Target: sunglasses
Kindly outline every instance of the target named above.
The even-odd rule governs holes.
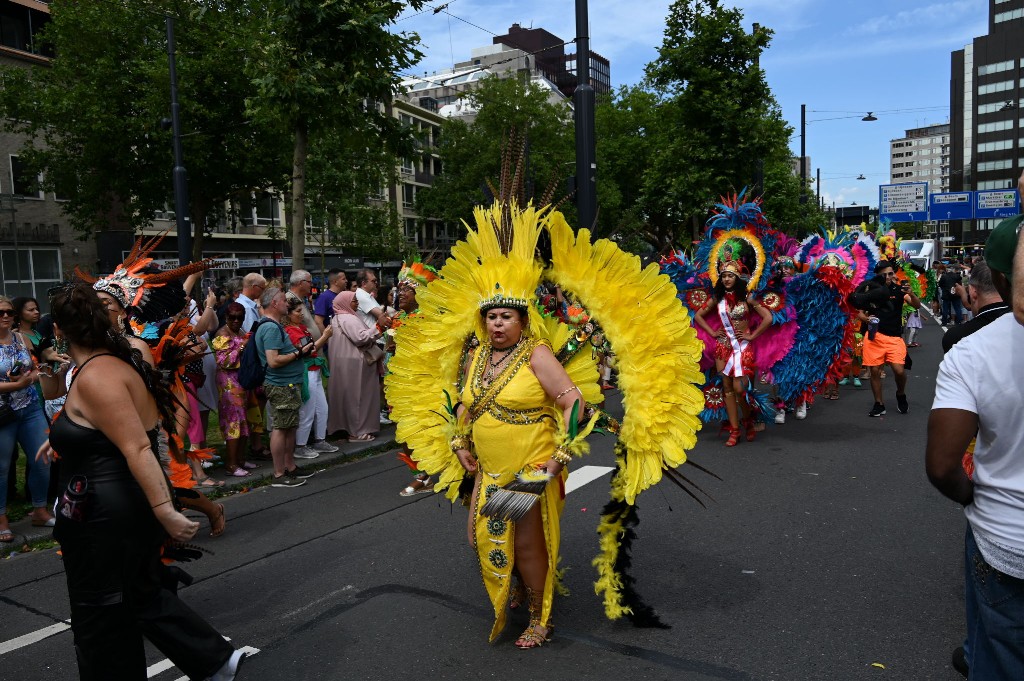
[[[245,317],[244,315],[228,315],[227,314],[226,319],[231,320],[237,320],[244,321]]]
[[[13,309],[0,309],[0,317],[7,316],[12,317],[12,319],[15,315],[15,313]]]

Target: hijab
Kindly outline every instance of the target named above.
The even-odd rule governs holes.
[[[336,296],[333,301],[333,308],[335,315],[353,315],[355,314],[352,308],[352,302],[356,296],[354,292],[350,291],[343,291]]]

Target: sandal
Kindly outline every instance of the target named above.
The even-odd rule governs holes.
[[[0,542],[5,543],[11,543],[14,539],[14,535],[11,529],[7,528],[0,531]]]
[[[740,428],[732,428],[728,428],[729,436],[728,440],[725,442],[725,446],[730,447],[736,446],[738,444],[740,436]]]
[[[753,418],[749,418],[744,420],[745,426],[745,434],[747,442],[753,442],[755,439],[757,430],[756,429]]]
[[[249,470],[253,470],[258,468],[259,466],[256,464],[248,461],[241,464],[241,467],[246,469]]]
[[[375,436],[368,434],[357,436],[348,438],[348,441],[353,443],[362,442],[369,442],[375,440]]]
[[[429,478],[425,480],[417,478],[400,492],[400,496],[406,497],[415,495],[421,493],[433,492],[433,483],[428,482]]]
[[[241,466],[233,469],[226,469],[225,473],[227,476],[240,477],[247,477],[251,475],[249,471],[245,468]]]
[[[226,483],[224,481],[216,480],[209,476],[207,476],[202,479],[197,481],[196,486],[205,488],[210,489],[223,487]]]
[[[210,537],[218,537],[222,535],[226,528],[225,508],[222,503],[217,503],[218,513],[211,522],[211,526]]]
[[[543,603],[543,592],[534,590],[524,586],[530,613],[530,620],[528,626],[515,642],[515,646],[520,649],[529,649],[542,647],[546,643],[550,641],[553,635],[554,627],[550,625],[546,627],[542,625],[540,620]]]

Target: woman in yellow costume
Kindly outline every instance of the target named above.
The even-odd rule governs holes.
[[[685,452],[695,444],[704,395],[693,385],[704,381],[697,365],[702,348],[668,278],[606,239],[592,243],[588,229],[574,234],[559,211],[535,208],[516,199],[522,179],[505,164],[499,198],[488,208],[478,208],[465,240],[456,244],[438,279],[417,290],[419,313],[403,324],[385,384],[399,440],[409,443],[421,468],[439,477],[433,488],[453,500],[469,496],[469,535],[496,618],[489,639],[493,641],[504,628],[508,608],[524,602],[530,609],[530,624],[514,643],[521,648],[539,647],[552,637],[552,601],[558,584],[560,520],[569,465],[590,450],[584,439],[601,415],[589,407],[603,401],[595,355],[590,349],[594,326],[571,327],[543,314],[537,302],[538,284],[557,284],[589,312],[616,353],[625,414],[616,448],[617,471],[612,479],[612,500],[602,515],[595,591],[603,596],[609,618],[644,616],[625,570],[637,495],[666,476],[678,483],[689,482],[673,469],[688,460]]]

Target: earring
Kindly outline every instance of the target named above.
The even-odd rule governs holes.
[[[62,336],[56,335],[53,341],[53,348],[56,353],[62,355],[66,355],[69,349],[69,345],[66,339]]]

